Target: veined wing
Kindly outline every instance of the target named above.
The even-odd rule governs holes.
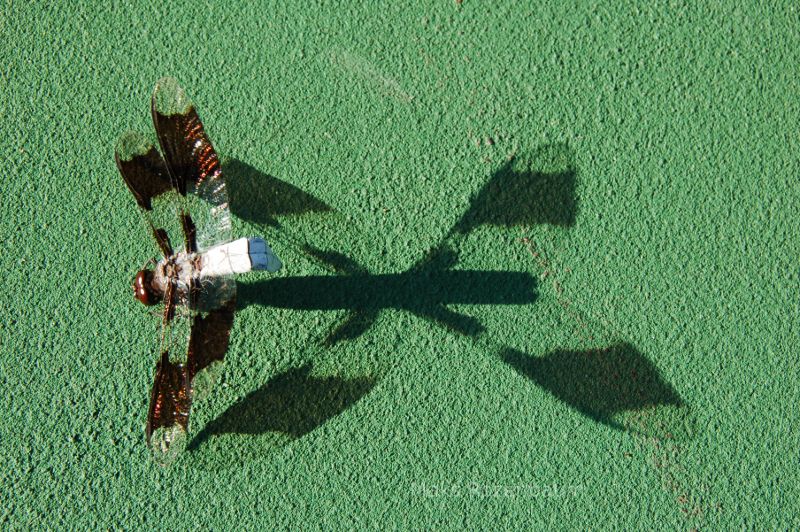
[[[185,448],[188,440],[190,411],[193,402],[207,396],[222,371],[223,359],[228,347],[236,301],[229,301],[223,306],[206,313],[190,313],[183,308],[174,313],[175,299],[170,299],[164,310],[164,333],[161,350],[161,356],[156,369],[147,421],[146,433],[148,446],[159,464],[167,466],[172,463]],[[175,354],[180,354],[179,361],[174,358]]]
[[[163,220],[157,220],[154,216],[153,202],[156,198],[165,196],[173,187],[165,162],[153,144],[143,135],[137,132],[130,131],[123,134],[118,141],[115,151],[115,161],[124,181],[132,193],[138,205],[144,213],[151,231],[161,251],[165,257],[170,256],[173,251]]]
[[[146,432],[147,442],[157,462],[163,465],[170,465],[184,449],[187,441],[190,408],[192,399],[186,373],[186,364],[177,363],[171,360],[168,351],[163,351],[156,367],[155,377],[152,389]]]
[[[194,105],[174,78],[166,77],[156,82],[151,103],[152,117],[171,182],[180,195],[188,199],[182,215],[191,211],[196,231],[197,250],[201,251],[231,240],[231,224],[227,193],[219,159],[206,133]]]
[[[172,183],[165,163],[153,144],[143,135],[137,132],[130,131],[123,134],[118,141],[115,151],[115,160],[122,176],[135,198],[139,207],[146,211],[152,210],[152,200],[157,196],[171,189]]]
[[[161,355],[156,367],[147,419],[146,436],[148,446],[159,464],[166,466],[173,462],[186,446],[189,427],[189,417],[192,399],[190,381],[185,360],[174,360],[169,354],[184,356],[187,340],[188,314],[178,312],[175,285],[169,284],[165,292],[160,351]]]
[[[219,308],[213,310],[204,315],[199,314],[194,317],[190,335],[187,357],[187,373],[193,397],[199,400],[206,396],[215,383],[222,370],[223,358],[228,348],[231,329],[236,305],[235,300],[230,300]]]

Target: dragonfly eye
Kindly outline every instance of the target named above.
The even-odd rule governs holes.
[[[152,280],[153,272],[150,270],[140,270],[137,274],[134,280],[133,287],[136,299],[145,305],[150,306],[154,305],[159,302],[160,299],[154,291],[152,287]]]

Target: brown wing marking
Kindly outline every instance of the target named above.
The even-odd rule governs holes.
[[[156,372],[151,394],[151,401],[147,420],[146,435],[148,445],[159,460],[165,463],[170,462],[182,449],[185,445],[188,428],[191,399],[187,385],[187,378],[184,365],[171,362],[167,351],[163,351],[156,368]]]
[[[191,331],[187,356],[187,374],[194,394],[204,395],[213,384],[214,379],[218,373],[229,344],[229,340],[235,308],[235,300],[230,300],[223,306],[211,311],[204,316],[199,315],[195,316]],[[196,378],[201,373],[209,378]],[[203,371],[210,370],[211,366],[215,366],[217,371]]]
[[[180,217],[185,239],[185,249],[187,253],[193,253],[197,252],[196,231],[196,227],[190,215],[186,212],[182,212]]]
[[[161,149],[175,187],[181,195],[186,195],[188,182],[198,187],[207,180],[221,179],[221,166],[217,155],[204,130],[203,125],[192,103],[174,78],[163,78],[157,83],[153,93],[151,104],[152,116]]]
[[[230,235],[231,222],[226,188],[218,156],[191,101],[175,79],[167,77],[156,82],[151,101],[151,113],[164,161],[174,189],[182,196],[192,195],[208,204],[211,208],[206,217],[204,211],[193,212],[196,228],[193,236],[197,250],[203,250],[231,240]],[[182,213],[188,214],[185,201]]]
[[[166,286],[163,299],[164,303],[163,318],[163,326],[162,328],[164,332],[168,329],[169,323],[174,319],[177,304],[175,286],[171,281]],[[166,339],[162,337],[162,344]]]
[[[152,229],[153,235],[160,249],[165,257],[170,257],[173,253],[173,249],[170,242],[169,238],[166,232],[163,228],[157,228],[153,227]]]
[[[172,182],[165,162],[153,144],[144,135],[134,132],[127,132],[120,137],[115,150],[115,160],[123,179],[133,195],[140,208],[149,213],[153,208],[152,199],[172,189]],[[153,234],[164,256],[171,256],[172,248],[165,230],[154,226],[148,215],[148,220],[151,226]]]
[[[115,160],[120,173],[139,206],[146,211],[151,211],[153,198],[171,189],[172,185],[169,172],[165,163],[153,144],[142,134],[135,132],[127,132],[120,137],[115,150]]]

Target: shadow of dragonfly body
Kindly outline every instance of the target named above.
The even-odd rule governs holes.
[[[371,274],[342,254],[305,247],[305,252],[328,265],[341,275],[290,277],[265,280],[240,286],[240,302],[244,305],[255,303],[273,307],[309,310],[349,310],[345,320],[329,334],[324,343],[330,345],[342,340],[355,338],[366,332],[383,309],[401,309],[465,335],[476,336],[485,330],[477,319],[446,308],[450,304],[500,305],[527,305],[536,299],[536,280],[529,273],[519,272],[450,269],[457,261],[456,256],[447,248],[435,250],[408,271],[395,274]]]

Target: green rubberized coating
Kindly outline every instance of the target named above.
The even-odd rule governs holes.
[[[208,2],[148,4],[79,1],[72,4],[3,2],[0,11],[0,146],[5,170],[0,181],[3,293],[0,303],[0,458],[0,522],[13,528],[281,528],[788,529],[800,527],[798,317],[800,129],[800,14],[794,2],[759,3],[541,2]],[[239,304],[223,373],[209,397],[194,404],[186,450],[168,469],[155,464],[145,444],[144,428],[160,333],[158,317],[134,300],[130,281],[157,249],[114,163],[114,148],[124,131],[140,131],[154,140],[149,101],[157,79],[174,76],[195,104],[227,174],[234,237],[263,235],[285,266],[278,274],[253,273],[239,278]]]

